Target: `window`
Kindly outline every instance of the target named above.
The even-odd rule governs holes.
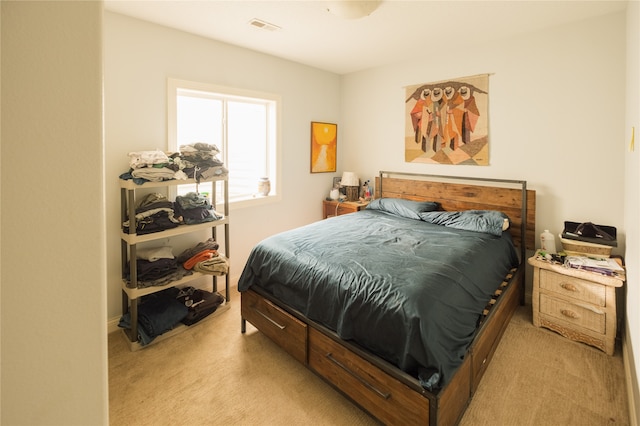
[[[269,197],[258,196],[258,183],[261,177],[268,177],[271,183],[270,197],[278,196],[277,148],[279,96],[240,90],[180,80],[168,79],[168,97],[169,151],[179,151],[179,146],[200,142],[216,145],[221,150],[219,157],[229,171],[229,203],[236,204]],[[183,185],[178,188],[178,195],[195,189],[187,185]]]

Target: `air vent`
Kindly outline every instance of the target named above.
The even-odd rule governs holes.
[[[258,28],[271,31],[276,31],[281,29],[282,28],[278,26],[258,19],[254,18],[248,23],[251,25],[257,28]]]

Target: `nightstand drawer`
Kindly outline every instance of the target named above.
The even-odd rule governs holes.
[[[601,310],[594,306],[590,306],[586,303],[581,305],[569,303],[565,301],[548,296],[548,294],[540,293],[540,313],[544,314],[565,322],[602,334],[606,333],[606,314],[604,310]]]
[[[592,284],[587,281],[553,272],[548,270],[541,270],[540,288],[546,290],[579,300],[600,306],[606,306],[606,295],[605,286],[598,284]]]
[[[365,208],[368,204],[368,202],[341,202],[335,201],[323,200],[323,219],[336,216],[357,212]]]

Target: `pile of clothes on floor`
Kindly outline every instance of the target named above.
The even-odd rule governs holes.
[[[172,247],[167,246],[136,249],[136,288],[142,288],[165,285],[197,272],[210,275],[224,275],[228,273],[229,265],[228,259],[218,252],[219,245],[212,237],[192,247],[185,250],[177,256],[173,256]],[[125,273],[125,280],[129,286],[131,282],[130,265],[126,266]]]
[[[228,175],[228,171],[219,158],[220,151],[216,145],[199,142],[181,146],[179,152],[171,152],[167,153],[158,150],[152,151],[138,151],[128,153],[130,170],[121,174],[119,179],[132,180],[137,184],[142,184],[146,182],[158,182],[175,179],[179,180],[194,179],[198,182],[202,179],[206,180],[215,177]]]

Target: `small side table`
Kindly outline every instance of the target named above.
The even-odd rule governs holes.
[[[536,258],[537,254],[527,260],[534,269],[532,303],[534,325],[552,330],[571,340],[582,342],[598,348],[610,355],[614,354],[617,329],[616,300],[616,288],[623,287],[625,280],[624,275],[616,276],[607,276],[592,272],[569,268]],[[621,259],[615,259],[621,264]]]
[[[341,202],[335,201],[323,200],[323,219],[330,217],[356,212],[361,210],[365,208],[368,204],[368,202]]]

